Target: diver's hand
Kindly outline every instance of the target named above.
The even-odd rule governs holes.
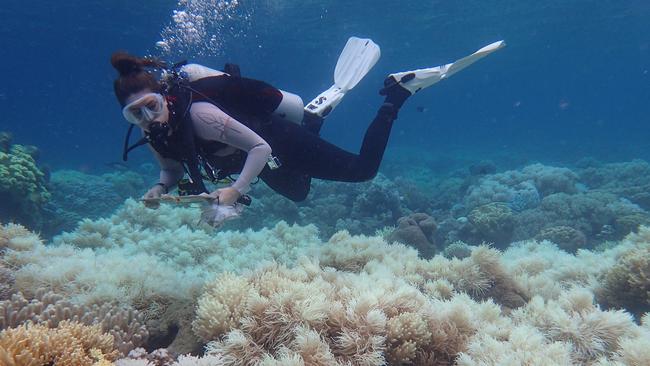
[[[240,192],[234,188],[230,187],[226,187],[217,190],[209,195],[214,196],[217,201],[219,205],[234,205],[241,196]]]
[[[159,198],[165,193],[165,189],[161,184],[156,184],[150,189],[146,192],[142,198],[146,207],[153,209],[157,209],[160,205],[160,203],[156,201],[156,202],[147,201],[151,199]]]

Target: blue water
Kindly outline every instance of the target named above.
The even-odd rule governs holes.
[[[186,58],[219,68],[226,61],[240,63],[244,75],[264,80],[309,99],[330,86],[335,59],[349,35],[370,37],[382,47],[382,59],[328,120],[322,136],[355,151],[368,124],[381,100],[376,94],[386,73],[442,64],[463,56],[490,42],[505,38],[508,47],[407,102],[391,138],[390,148],[407,147],[433,155],[460,155],[474,157],[515,156],[522,161],[572,162],[587,155],[604,160],[620,160],[650,157],[648,117],[650,110],[650,2],[644,0],[434,1],[255,1],[243,1],[220,35],[223,46],[211,56],[199,56],[199,50],[165,56],[171,59]],[[0,129],[12,132],[17,143],[39,145],[43,161],[53,166],[90,170],[101,169],[105,162],[119,160],[126,124],[111,90],[115,73],[108,62],[112,52],[121,48],[136,54],[159,54],[155,46],[162,29],[170,24],[172,11],[179,8],[174,1],[75,1],[8,0],[0,9],[0,33],[2,40],[0,99],[2,114]],[[137,162],[150,159],[145,151],[133,156]]]

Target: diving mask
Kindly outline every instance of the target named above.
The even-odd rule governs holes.
[[[165,99],[161,94],[155,93],[147,93],[124,107],[122,111],[124,118],[129,122],[138,126],[142,127],[160,117],[164,114]]]

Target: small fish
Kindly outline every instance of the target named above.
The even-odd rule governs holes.
[[[129,170],[130,169],[128,165],[124,163],[120,162],[109,162],[105,163],[105,165],[110,168],[121,171]]]
[[[427,108],[423,106],[417,106],[416,109],[418,112],[423,113],[428,111],[428,108]]]

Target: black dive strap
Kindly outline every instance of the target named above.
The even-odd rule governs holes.
[[[138,147],[148,143],[150,141],[145,137],[144,137],[139,140],[134,144],[130,146],[129,147],[129,142],[132,131],[135,125],[131,124],[128,130],[124,141],[123,148],[123,153],[122,158],[125,163],[128,159],[128,153],[134,149]]]

